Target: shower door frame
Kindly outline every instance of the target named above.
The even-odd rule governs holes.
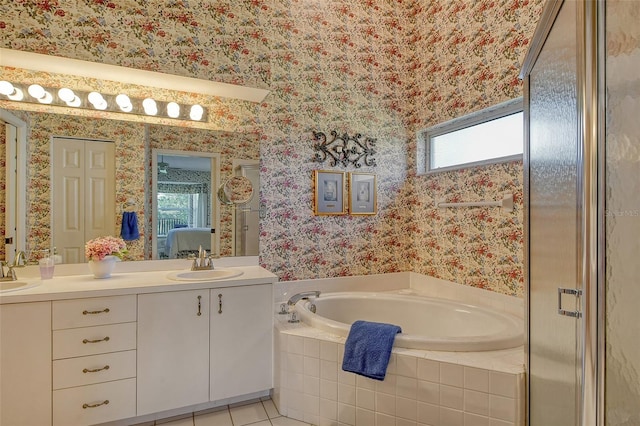
[[[581,326],[577,333],[580,369],[578,380],[581,390],[576,406],[578,422],[581,426],[605,426],[604,410],[605,312],[605,159],[605,70],[605,0],[593,2],[577,2],[577,113],[578,150],[577,157],[578,176],[577,189],[578,201],[580,206],[578,238],[578,279],[581,284],[580,310],[582,315]],[[524,170],[524,198],[528,203],[530,191],[529,182],[529,126],[530,74],[565,0],[550,0],[546,4],[523,65],[520,78],[524,80],[525,129]],[[530,366],[530,312],[529,287],[525,298],[526,320],[525,364],[528,373]],[[529,214],[527,206],[524,213],[525,232],[524,259],[525,276],[529,286]],[[530,394],[527,386],[527,425],[530,419]]]

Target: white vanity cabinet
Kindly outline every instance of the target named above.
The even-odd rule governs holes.
[[[177,291],[138,295],[138,365],[137,416],[208,402],[209,398],[209,288],[201,290]]]
[[[143,294],[138,296],[138,319],[137,416],[261,392],[272,388],[272,283],[264,284],[196,290]]]
[[[0,425],[5,426],[51,426],[51,302],[34,302],[30,303],[4,304],[0,306]]]
[[[136,295],[131,295],[52,301],[52,351],[53,383],[53,426],[91,425],[135,416],[136,364]]]
[[[213,401],[272,389],[272,338],[273,334],[272,291],[272,284],[211,289],[211,329],[210,352],[211,362],[210,399]]]
[[[249,266],[243,269],[242,279],[225,281],[177,283],[166,278],[167,271],[122,274],[119,280],[87,280],[81,276],[57,277],[24,293],[14,292],[1,295],[0,302],[0,426],[86,426],[114,422],[132,424],[209,408],[266,394],[272,387],[272,285],[276,277],[259,267]]]

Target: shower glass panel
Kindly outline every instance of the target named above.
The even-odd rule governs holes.
[[[577,285],[577,234],[578,230],[577,191],[577,156],[578,148],[576,87],[577,81],[576,3],[568,0],[563,5],[531,73],[529,79],[530,134],[529,139],[529,281],[529,378],[530,426],[577,425],[578,378],[579,364],[576,333],[579,320],[558,314],[558,287],[575,289]],[[564,295],[563,309],[576,310],[575,296]]]
[[[640,246],[640,123],[638,116],[640,105],[640,28],[637,23],[640,16],[640,3],[635,1],[606,1],[606,87],[607,97],[606,114],[607,118],[606,135],[606,304],[605,424],[613,426],[634,426],[640,424],[640,288],[640,263],[638,257]]]

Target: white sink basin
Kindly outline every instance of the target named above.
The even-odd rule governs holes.
[[[30,283],[22,281],[0,281],[0,293],[12,291],[22,290],[28,288],[34,287],[39,283]]]
[[[210,270],[189,271],[176,271],[170,273],[166,276],[170,279],[178,281],[208,281],[226,279],[238,276],[243,274],[242,271],[226,269],[217,269]]]

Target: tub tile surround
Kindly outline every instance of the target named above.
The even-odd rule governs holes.
[[[372,426],[394,425],[431,426],[524,426],[524,397],[525,387],[524,352],[522,347],[504,350],[480,352],[447,352],[394,348],[385,380],[378,381],[342,371],[341,367],[345,339],[301,324],[288,324],[286,315],[276,315],[274,338],[275,359],[273,400],[282,415],[319,426],[331,425]],[[523,300],[414,273],[395,273],[369,276],[277,283],[274,289],[276,309],[292,295],[301,291],[318,290],[325,292],[342,291],[388,291],[397,293],[435,296],[487,307],[523,317]]]

